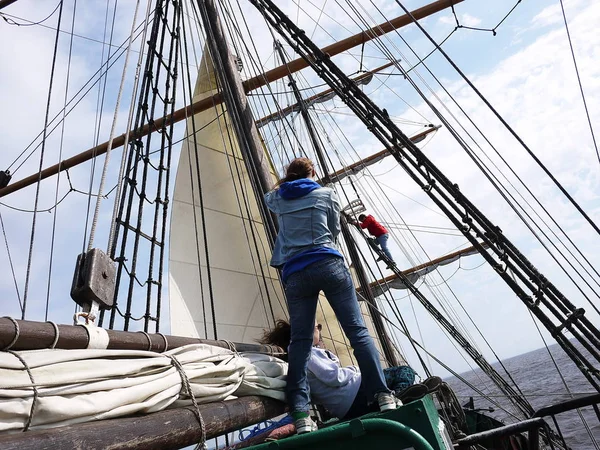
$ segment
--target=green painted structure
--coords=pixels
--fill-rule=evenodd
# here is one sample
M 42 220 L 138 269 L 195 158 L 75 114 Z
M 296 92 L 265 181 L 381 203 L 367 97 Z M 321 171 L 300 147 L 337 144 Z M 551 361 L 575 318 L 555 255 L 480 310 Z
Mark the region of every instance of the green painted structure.
M 257 445 L 247 448 L 254 450 L 298 449 L 323 450 L 332 450 L 336 449 L 345 450 L 405 449 L 426 450 L 449 450 L 453 448 L 438 414 L 432 398 L 428 395 L 421 399 L 414 401 L 395 410 L 382 413 L 372 413 L 359 418 L 344 422 L 338 422 L 317 431 L 280 440 Z

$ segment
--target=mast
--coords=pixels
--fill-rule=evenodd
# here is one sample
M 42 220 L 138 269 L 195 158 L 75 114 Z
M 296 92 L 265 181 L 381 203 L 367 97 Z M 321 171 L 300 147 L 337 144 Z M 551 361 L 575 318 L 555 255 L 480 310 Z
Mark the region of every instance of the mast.
M 345 242 L 348 248 L 351 261 L 354 266 L 356 275 L 365 300 L 376 313 L 371 316 L 375 330 L 377 334 L 383 350 L 385 358 L 391 366 L 398 366 L 399 364 L 394 347 L 390 339 L 384 326 L 382 316 L 377 306 L 375 298 L 369 286 L 368 280 L 354 240 L 345 219 L 341 218 L 340 223 Z M 328 166 L 321 143 L 308 112 L 306 104 L 299 91 L 295 80 L 290 72 L 288 75 L 289 85 L 292 90 L 308 131 L 311 142 L 316 154 L 323 173 L 321 180 L 325 185 L 331 183 L 331 178 L 329 174 Z M 286 61 L 285 54 L 279 41 L 275 41 L 275 47 L 285 67 Z
M 37 173 L 17 181 L 0 190 L 0 198 L 49 177 L 106 153 L 108 146 L 108 141 L 47 168 Z M 333 56 L 370 41 L 382 35 L 411 24 L 413 19 L 408 15 L 403 15 L 323 48 L 322 51 L 329 55 Z M 161 129 L 173 123 L 177 123 L 223 102 L 223 93 L 219 93 L 180 109 L 171 114 L 155 120 L 151 126 L 148 124 L 138 130 L 133 130 L 129 134 L 142 137 L 157 129 Z M 295 72 L 310 66 L 301 57 L 285 66 L 281 66 L 247 80 L 242 85 L 246 93 L 282 78 L 290 72 Z M 412 16 L 418 19 L 424 18 L 457 4 L 465 0 L 439 0 L 412 11 Z M 112 151 L 124 145 L 126 133 L 114 138 L 112 145 Z M 15 0 L 3 0 L 6 2 Z
M 199 8 L 207 35 L 207 40 L 221 87 L 221 92 L 224 96 L 225 102 L 233 123 L 240 149 L 244 157 L 245 166 L 251 180 L 268 237 L 272 249 L 277 235 L 277 223 L 272 213 L 269 212 L 263 200 L 263 195 L 272 189 L 273 183 L 265 150 L 260 139 L 250 108 L 227 46 L 227 42 L 217 11 L 214 0 L 198 0 Z

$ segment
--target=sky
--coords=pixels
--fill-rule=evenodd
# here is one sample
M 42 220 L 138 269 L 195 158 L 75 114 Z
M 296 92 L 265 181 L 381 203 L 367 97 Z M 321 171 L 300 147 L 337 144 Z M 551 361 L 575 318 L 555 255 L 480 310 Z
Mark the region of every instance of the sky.
M 521 2 L 495 33 L 460 28 L 446 42 L 443 48 L 595 222 L 600 224 L 600 167 L 585 114 L 558 1 L 529 0 Z M 427 99 L 455 116 L 481 147 L 476 153 L 501 168 L 492 171 L 516 186 L 512 193 L 533 200 L 451 101 L 447 92 L 452 95 L 561 226 L 594 267 L 599 267 L 599 238 L 491 112 L 438 53 L 427 58 L 427 65 L 447 89 L 445 93 L 423 66 L 411 73 Z M 488 358 L 495 358 L 478 333 L 479 329 L 501 360 L 545 345 L 525 307 L 479 256 L 472 256 L 428 276 L 418 284 L 436 305 L 454 317 Z M 11 44 L 0 46 L 0 99 L 0 124 L 3 140 L 0 169 L 8 167 L 43 128 L 55 32 L 42 26 L 11 26 L 10 20 L 26 23 L 8 16 L 0 23 L 0 40 Z M 393 254 L 403 270 L 467 245 L 464 237 L 458 236 L 451 223 L 391 159 L 380 162 L 354 180 L 370 212 L 390 226 Z M 48 319 L 69 324 L 74 307 L 68 295 L 74 262 L 90 230 L 85 224 L 91 163 L 69 172 L 74 189 L 57 208 L 51 282 L 49 276 L 54 212 L 38 212 L 26 316 L 33 320 L 45 320 L 46 298 L 50 298 Z M 585 297 L 596 303 L 599 297 L 584 284 L 580 292 L 505 203 L 444 127 L 419 146 L 461 189 L 575 305 L 586 308 L 588 318 L 598 327 L 600 321 Z M 68 33 L 60 34 L 50 113 L 56 115 L 64 104 L 67 66 L 69 70 L 69 99 L 96 72 L 103 59 L 106 4 L 101 2 L 79 4 L 70 66 Z M 600 5 L 582 0 L 568 0 L 564 2 L 575 53 L 593 126 L 600 120 L 600 36 L 595 28 L 600 18 Z M 62 150 L 63 159 L 108 139 L 124 60 L 120 59 L 109 73 L 100 130 L 95 133 L 99 96 L 97 87 L 91 90 L 66 119 Z M 410 135 L 440 121 L 410 85 L 391 68 L 363 88 L 376 103 L 386 108 L 404 132 Z M 337 167 L 382 149 L 338 99 L 316 107 L 315 117 L 323 119 L 322 137 L 330 139 L 332 158 Z M 321 47 L 358 31 L 360 25 L 335 2 L 293 0 L 281 5 Z M 23 295 L 33 214 L 12 209 L 33 210 L 35 186 L 0 199 L 0 207 L 21 299 Z M 393 297 L 414 338 L 460 373 L 474 364 L 464 360 L 416 300 L 399 290 Z M 455 7 L 459 23 L 466 27 L 493 28 L 515 4 L 511 1 L 475 2 L 467 0 Z M 433 46 L 413 25 L 380 41 L 406 69 L 418 61 L 402 39 L 421 57 L 429 53 Z M 263 66 L 269 68 L 276 66 L 271 37 L 259 15 L 246 2 L 241 5 Z M 385 62 L 381 49 L 373 43 L 360 48 L 333 59 L 348 74 L 377 67 Z M 0 248 L 2 315 L 19 316 L 19 304 L 3 236 Z M 50 14 L 56 5 L 23 0 L 2 11 L 35 22 Z M 445 38 L 457 25 L 453 14 L 447 10 L 421 21 L 437 42 Z M 369 25 L 385 22 L 380 10 L 389 18 L 403 14 L 396 2 L 380 0 L 359 11 Z M 38 209 L 45 210 L 69 191 L 69 181 L 63 173 L 56 196 L 56 178 L 42 182 Z M 128 38 L 135 1 L 119 3 L 112 41 L 120 44 Z M 42 167 L 55 164 L 61 156 L 60 128 L 47 140 Z M 133 84 L 129 80 L 124 87 L 116 127 L 119 135 L 125 128 Z M 305 69 L 297 81 L 309 94 L 323 89 L 317 75 Z M 13 176 L 17 179 L 37 172 L 40 162 L 40 149 Z M 106 192 L 113 187 L 121 156 L 120 149 L 111 156 Z M 62 30 L 71 28 L 73 2 L 65 2 Z M 101 221 L 110 219 L 114 194 L 101 204 Z M 416 359 L 405 337 L 396 337 L 411 362 Z M 100 227 L 95 241 L 99 247 L 106 247 L 107 229 Z M 436 227 L 410 233 L 401 230 L 403 224 Z M 103 158 L 96 165 L 92 192 L 96 192 Z M 584 276 L 597 293 L 599 277 Z M 409 10 L 426 4 L 421 0 L 406 1 Z M 265 132 L 265 139 L 275 142 L 275 126 Z M 42 25 L 56 27 L 56 13 Z M 252 96 L 257 116 L 264 105 Z M 139 53 L 131 52 L 130 75 Z M 275 90 L 287 91 L 285 83 L 272 83 Z M 241 76 L 252 76 L 252 68 L 247 64 Z M 384 301 L 383 308 L 393 318 L 392 306 Z M 290 100 L 284 93 L 277 99 L 285 106 Z M 138 17 L 146 14 L 143 1 Z M 536 205 L 533 210 L 547 219 Z M 369 264 L 374 271 L 384 268 Z

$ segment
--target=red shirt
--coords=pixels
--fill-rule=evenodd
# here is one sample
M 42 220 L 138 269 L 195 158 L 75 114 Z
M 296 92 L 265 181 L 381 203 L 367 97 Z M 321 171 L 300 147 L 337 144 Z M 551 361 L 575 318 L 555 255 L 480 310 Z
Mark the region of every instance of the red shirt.
M 373 216 L 369 215 L 360 223 L 361 228 L 364 229 L 366 228 L 370 234 L 377 238 L 389 232 L 380 223 L 375 220 Z

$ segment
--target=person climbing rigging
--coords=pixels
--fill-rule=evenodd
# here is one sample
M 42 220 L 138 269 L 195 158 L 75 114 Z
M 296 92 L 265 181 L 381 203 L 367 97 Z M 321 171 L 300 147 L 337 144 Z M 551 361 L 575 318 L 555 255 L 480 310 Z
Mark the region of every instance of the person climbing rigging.
M 340 205 L 336 194 L 332 189 L 321 186 L 313 180 L 316 174 L 312 161 L 307 158 L 297 158 L 290 163 L 285 176 L 274 190 L 265 194 L 266 206 L 277 215 L 279 228 L 270 265 L 282 269 L 281 275 L 287 300 L 291 326 L 291 339 L 288 358 L 289 363 L 286 392 L 290 410 L 299 434 L 312 431 L 317 428 L 309 416 L 310 399 L 307 378 L 307 367 L 310 359 L 318 296 L 323 291 L 350 342 L 364 378 L 366 395 L 369 402 L 377 401 L 381 411 L 397 408 L 396 399 L 386 385 L 377 351 L 363 319 L 350 273 L 335 243 L 340 231 Z
M 371 215 L 360 214 L 358 218 L 359 221 L 358 224 L 362 229 L 367 229 L 369 233 L 375 238 L 375 240 L 381 249 L 391 262 L 395 262 L 388 247 L 387 243 L 389 236 L 387 229 L 382 225 Z M 354 220 L 352 223 L 356 225 L 357 224 Z

